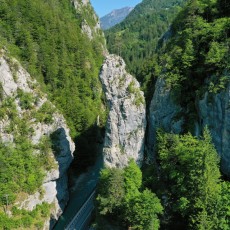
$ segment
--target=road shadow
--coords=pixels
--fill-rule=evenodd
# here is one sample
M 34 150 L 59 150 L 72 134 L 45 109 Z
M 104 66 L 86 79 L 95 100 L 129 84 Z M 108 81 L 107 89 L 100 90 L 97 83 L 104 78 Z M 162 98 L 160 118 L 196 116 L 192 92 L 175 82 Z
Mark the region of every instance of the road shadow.
M 58 165 L 58 173 L 56 169 L 52 171 L 51 170 L 49 178 L 50 182 L 56 182 L 56 189 L 57 193 L 56 197 L 60 208 L 60 213 L 57 213 L 57 216 L 51 216 L 50 221 L 50 229 L 52 229 L 56 222 L 57 217 L 59 216 L 64 209 L 67 203 L 69 198 L 68 187 L 68 178 L 67 173 L 72 161 L 73 161 L 73 156 L 71 153 L 71 146 L 70 141 L 67 136 L 64 128 L 58 128 L 57 130 L 50 134 L 50 138 L 52 147 L 52 150 L 54 154 L 55 160 L 57 161 Z
M 62 193 L 64 184 L 61 177 L 57 182 L 57 198 L 59 202 L 60 207 L 62 208 L 63 214 L 54 226 L 53 221 L 51 218 L 52 227 L 49 229 L 55 229 L 59 230 L 63 229 L 69 223 L 71 219 L 82 205 L 92 191 L 95 187 L 98 179 L 100 170 L 103 166 L 102 150 L 104 138 L 104 129 L 95 125 L 92 126 L 75 139 L 75 144 L 76 146 L 74 154 L 74 159 L 71 164 L 68 171 L 68 178 L 64 178 L 68 181 L 67 191 L 71 191 L 68 194 L 70 198 L 66 206 L 66 201 L 62 199 L 63 195 Z M 56 148 L 58 147 L 57 142 L 53 141 L 54 147 L 54 151 L 58 152 Z M 57 160 L 57 162 L 59 157 L 55 156 Z

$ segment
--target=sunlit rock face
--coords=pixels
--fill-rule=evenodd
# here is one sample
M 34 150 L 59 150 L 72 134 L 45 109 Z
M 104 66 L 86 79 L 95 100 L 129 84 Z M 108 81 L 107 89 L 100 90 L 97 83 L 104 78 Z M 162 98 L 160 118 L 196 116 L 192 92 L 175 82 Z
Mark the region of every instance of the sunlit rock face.
M 68 184 L 67 171 L 73 159 L 73 153 L 75 149 L 75 146 L 69 134 L 69 129 L 63 116 L 60 114 L 52 103 L 48 101 L 46 94 L 42 93 L 37 82 L 31 78 L 29 74 L 22 67 L 19 62 L 9 57 L 3 52 L 0 56 L 0 74 L 1 96 L 0 101 L 1 105 L 5 99 L 10 99 L 15 106 L 17 115 L 20 120 L 25 120 L 28 127 L 28 134 L 32 144 L 38 147 L 34 148 L 33 154 L 41 156 L 48 155 L 51 162 L 49 170 L 45 171 L 45 176 L 41 188 L 37 188 L 37 192 L 33 194 L 29 194 L 21 201 L 16 203 L 16 207 L 32 210 L 39 204 L 46 202 L 53 205 L 52 206 L 51 214 L 54 221 L 47 220 L 44 228 L 49 229 L 53 223 L 57 220 L 67 203 L 69 195 L 68 190 Z M 6 144 L 14 145 L 15 140 L 15 136 L 17 133 L 17 124 L 14 120 L 14 127 L 13 131 L 9 133 L 7 129 L 12 122 L 11 117 L 7 114 L 6 114 L 0 118 L 0 141 Z M 45 120 L 39 120 L 36 115 L 47 102 L 49 105 L 47 113 L 52 112 L 51 120 L 48 122 Z M 45 150 L 39 147 L 44 139 L 49 138 L 52 136 L 52 141 L 53 149 Z M 24 93 L 31 98 L 31 104 L 26 109 L 23 105 L 20 95 Z M 10 115 L 11 108 L 7 108 Z
M 134 77 L 126 72 L 125 67 L 125 63 L 121 57 L 114 55 L 108 55 L 105 60 L 101 70 L 100 77 L 106 97 L 109 111 L 106 129 L 103 152 L 105 165 L 109 167 L 123 167 L 127 165 L 130 159 L 134 159 L 138 165 L 142 165 L 144 154 L 144 139 L 146 124 L 146 113 L 143 92 L 141 92 L 139 84 Z

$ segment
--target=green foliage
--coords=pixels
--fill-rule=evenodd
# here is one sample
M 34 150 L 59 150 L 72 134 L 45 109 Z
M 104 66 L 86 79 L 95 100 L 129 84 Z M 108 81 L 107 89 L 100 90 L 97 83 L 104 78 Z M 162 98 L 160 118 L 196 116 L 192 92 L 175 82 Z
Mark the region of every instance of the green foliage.
M 19 104 L 22 109 L 31 109 L 33 105 L 34 101 L 34 98 L 32 94 L 27 92 L 22 91 L 24 90 L 19 89 L 17 90 L 18 96 L 19 100 L 20 98 L 20 102 Z
M 81 31 L 81 26 L 85 18 L 91 27 L 96 24 L 91 8 L 87 7 L 80 14 L 76 12 L 71 1 L 63 0 L 36 0 L 32 1 L 24 0 L 0 0 L 0 49 L 4 48 L 10 68 L 16 83 L 17 79 L 18 63 L 11 58 L 15 57 L 39 84 L 59 110 L 63 113 L 71 129 L 72 137 L 78 137 L 95 123 L 97 116 L 104 117 L 101 96 L 101 87 L 98 77 L 99 70 L 102 62 L 102 51 L 103 35 L 97 35 L 92 41 Z M 38 99 L 31 94 L 21 90 L 17 90 L 17 98 L 7 98 L 3 97 L 2 87 L 0 87 L 1 104 L 0 109 L 0 119 L 8 118 L 9 122 L 4 131 L 12 135 L 15 143 L 9 144 L 0 143 L 0 205 L 6 209 L 7 203 L 12 207 L 13 202 L 19 198 L 20 193 L 33 193 L 39 189 L 44 178 L 44 171 L 56 167 L 54 160 L 50 153 L 54 142 L 45 136 L 38 145 L 33 146 L 30 140 L 33 133 L 32 122 L 42 122 L 48 124 L 53 123 L 53 115 L 56 110 L 47 100 L 38 110 L 33 109 Z M 35 217 L 31 213 L 21 212 L 18 217 L 9 217 L 1 212 L 0 217 L 0 229 L 18 228 L 25 229 L 35 229 L 42 228 L 42 219 Z M 22 109 L 22 116 L 18 116 L 17 107 L 15 103 L 16 99 Z M 88 154 L 92 154 L 92 144 L 85 147 L 82 143 L 83 151 L 87 148 Z M 47 216 L 47 209 L 43 208 L 38 216 Z M 81 139 L 76 141 L 84 143 Z M 95 142 L 95 132 L 93 138 Z M 84 140 L 90 138 L 86 136 Z
M 142 180 L 142 175 L 141 171 L 133 160 L 131 160 L 128 166 L 123 169 L 124 170 L 114 168 L 102 170 L 101 174 L 98 188 L 97 203 L 97 209 L 99 213 L 98 222 L 100 223 L 102 217 L 103 217 L 110 221 L 113 221 L 121 226 L 130 227 L 133 229 L 159 229 L 159 222 L 158 215 L 161 214 L 163 209 L 158 198 L 152 193 L 148 189 L 141 192 Z
M 157 44 L 162 35 L 167 31 L 169 26 L 180 8 L 179 6 L 182 5 L 185 0 L 144 0 L 135 8 L 123 22 L 110 29 L 105 32 L 108 48 L 111 53 L 115 53 L 123 57 L 127 65 L 128 70 L 137 77 L 140 82 L 144 82 L 145 76 L 141 77 L 139 76 L 139 72 L 141 71 L 143 63 L 146 59 L 152 59 L 152 58 L 156 52 Z
M 100 181 L 98 187 L 99 193 L 97 197 L 97 201 L 99 205 L 98 210 L 101 215 L 112 214 L 112 213 L 118 215 L 124 200 L 125 190 L 125 185 L 124 180 L 123 173 L 121 169 L 111 168 L 113 169 L 103 169 L 101 172 L 100 177 Z
M 134 102 L 137 107 L 138 107 L 143 104 L 145 103 L 144 97 L 142 96 L 140 91 L 139 88 L 137 88 L 134 81 L 132 81 L 129 85 L 127 89 L 129 93 L 129 94 L 133 94 L 134 96 Z
M 5 99 L 1 102 L 0 113 L 0 117 L 1 119 L 5 117 L 6 116 L 8 116 L 9 119 L 14 120 L 17 118 L 17 111 L 16 106 L 14 102 L 14 98 L 8 97 L 7 98 L 3 98 Z
M 10 205 L 14 202 L 17 193 L 23 191 L 23 192 L 32 193 L 34 192 L 41 186 L 43 178 L 43 174 L 41 165 L 39 163 L 39 157 L 33 154 L 33 148 L 29 140 L 21 138 L 19 142 L 14 145 L 0 143 L 0 166 L 1 164 L 0 173 L 0 205 L 6 205 L 7 200 L 6 199 L 6 195 L 8 195 L 8 201 Z
M 225 183 L 221 182 L 220 178 L 219 163 L 219 158 L 211 140 L 210 134 L 206 128 L 203 138 L 199 139 L 189 134 L 181 136 L 173 134 L 158 134 L 158 142 L 159 158 L 162 178 L 167 186 L 168 193 L 171 194 L 169 198 L 173 205 L 172 208 L 175 216 L 176 213 L 182 216 L 184 220 L 188 221 L 187 227 L 198 230 L 205 229 L 225 229 L 226 225 L 225 220 L 229 221 L 229 213 L 223 211 L 229 208 L 229 202 L 223 202 L 230 193 L 226 191 Z M 227 194 L 223 197 L 223 190 Z
M 103 36 L 97 35 L 93 41 L 89 41 L 88 37 L 81 32 L 81 24 L 86 18 L 90 26 L 96 25 L 91 8 L 84 8 L 83 12 L 77 14 L 70 1 L 62 0 L 53 0 L 49 1 L 39 0 L 30 1 L 24 0 L 16 0 L 12 1 L 4 0 L 0 0 L 0 26 L 1 30 L 0 37 L 0 45 L 6 47 L 12 56 L 17 57 L 30 74 L 34 77 L 42 84 L 44 89 L 48 92 L 51 98 L 56 105 L 64 114 L 70 126 L 72 135 L 75 137 L 90 127 L 96 121 L 96 117 L 103 114 L 101 107 L 101 86 L 98 77 L 100 66 L 102 62 L 102 50 Z M 26 102 L 24 97 L 23 106 L 27 107 Z M 49 117 L 46 122 L 52 122 Z
M 158 63 L 161 69 L 158 75 L 166 80 L 167 87 L 170 88 L 175 100 L 183 109 L 182 114 L 185 120 L 184 131 L 192 131 L 191 127 L 196 119 L 197 110 L 196 107 L 196 101 L 204 92 L 208 91 L 212 93 L 217 93 L 225 89 L 229 80 L 230 64 L 230 50 L 229 43 L 230 21 L 229 17 L 225 17 L 220 11 L 218 7 L 218 1 L 202 0 L 192 0 L 177 16 L 172 25 L 172 34 L 170 39 L 164 43 L 162 47 L 158 52 Z
M 12 216 L 9 217 L 8 215 L 0 211 L 0 228 L 3 229 L 42 229 L 44 224 L 44 218 L 48 217 L 50 213 L 50 205 L 46 203 L 42 203 L 42 204 L 36 206 L 36 207 L 33 211 L 29 211 L 22 209 L 18 209 L 15 205 L 12 209 Z
M 40 151 L 40 154 L 38 158 L 39 158 L 39 162 L 45 170 L 50 171 L 48 170 L 54 169 L 58 167 L 56 163 L 55 162 L 54 154 L 56 155 L 55 153 L 56 149 L 54 149 L 53 144 L 52 137 L 48 136 L 43 136 L 40 140 L 40 142 L 34 147 Z
M 163 207 L 161 206 L 159 198 L 153 193 L 149 190 L 146 189 L 141 193 L 137 196 L 133 197 L 128 204 L 126 210 L 126 217 L 127 221 L 133 229 L 146 230 L 159 229 L 160 225 L 160 221 L 157 217 L 158 215 L 163 213 Z
M 0 83 L 0 100 L 3 100 L 4 93 L 4 89 L 3 88 L 2 83 Z
M 55 109 L 53 105 L 48 101 L 47 101 L 42 104 L 42 105 L 38 110 L 33 113 L 33 117 L 39 122 L 43 122 L 47 124 L 52 124 L 53 120 L 54 112 L 55 114 Z
M 34 131 L 32 127 L 31 112 L 33 110 L 35 99 L 32 94 L 24 92 L 18 89 L 16 97 L 7 97 L 2 100 L 0 111 L 1 119 L 5 119 L 8 118 L 8 123 L 1 132 L 8 133 L 13 136 L 13 142 L 0 143 L 0 221 L 0 228 L 4 225 L 4 229 L 9 229 L 21 227 L 31 229 L 34 223 L 42 228 L 44 220 L 40 219 L 45 216 L 49 209 L 42 206 L 44 209 L 41 214 L 37 214 L 33 216 L 36 211 L 28 212 L 23 211 L 18 214 L 20 216 L 9 216 L 1 212 L 1 210 L 8 211 L 15 211 L 12 207 L 13 204 L 21 199 L 21 194 L 28 195 L 38 191 L 42 184 L 45 174 L 44 170 L 49 170 L 55 168 L 54 159 L 51 154 L 51 142 L 48 137 L 44 137 L 38 145 L 34 146 L 30 139 Z M 16 99 L 19 99 L 19 106 L 26 111 L 21 111 L 21 116 L 19 116 L 15 102 Z M 35 151 L 39 150 L 40 154 Z M 39 218 L 39 222 L 35 221 Z
M 139 190 L 142 184 L 142 175 L 141 171 L 137 165 L 136 164 L 134 160 L 131 160 L 129 164 L 124 170 L 125 189 L 126 192 L 125 197 L 125 198 L 128 203 L 130 199 L 139 195 Z

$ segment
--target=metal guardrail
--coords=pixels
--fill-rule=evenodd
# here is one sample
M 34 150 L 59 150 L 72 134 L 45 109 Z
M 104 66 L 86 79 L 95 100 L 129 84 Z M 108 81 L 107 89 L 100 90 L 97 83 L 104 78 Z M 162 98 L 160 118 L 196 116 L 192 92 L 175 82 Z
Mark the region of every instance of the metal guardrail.
M 93 201 L 95 194 L 95 188 L 92 193 L 90 195 L 86 201 L 80 209 L 76 214 L 72 220 L 67 226 L 65 229 L 66 230 L 72 230 L 77 229 L 75 230 L 80 230 L 84 229 L 85 226 L 86 228 L 85 224 L 89 224 L 87 222 L 89 219 L 94 208 Z M 86 218 L 83 220 L 78 218 Z M 76 229 L 76 227 L 78 224 L 79 226 Z M 83 215 L 86 214 L 86 216 Z M 81 220 L 82 222 L 82 223 L 80 222 Z M 81 223 L 78 223 L 79 222 Z

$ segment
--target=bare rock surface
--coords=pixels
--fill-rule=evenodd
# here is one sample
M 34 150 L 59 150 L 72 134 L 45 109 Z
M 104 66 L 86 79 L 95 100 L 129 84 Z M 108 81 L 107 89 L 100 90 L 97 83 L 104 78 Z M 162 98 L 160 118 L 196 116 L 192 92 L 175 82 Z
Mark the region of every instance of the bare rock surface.
M 172 93 L 170 89 L 171 88 L 167 88 L 164 80 L 165 79 L 159 78 L 158 79 L 155 86 L 155 90 L 149 109 L 149 115 L 148 120 L 149 126 L 147 136 L 147 161 L 151 163 L 154 159 L 155 155 L 156 141 L 156 137 L 157 129 L 161 128 L 167 132 L 180 133 L 182 129 L 183 122 L 183 118 L 176 119 L 176 115 L 181 111 L 181 108 L 174 102 Z
M 212 135 L 212 139 L 219 154 L 221 158 L 221 169 L 226 175 L 230 176 L 230 84 L 223 90 L 219 93 L 214 95 L 210 95 L 207 91 L 202 99 L 198 103 L 199 115 L 201 130 L 207 125 Z
M 109 112 L 106 129 L 103 152 L 104 154 L 104 162 L 106 166 L 113 167 L 122 167 L 126 166 L 132 157 L 140 166 L 142 164 L 144 155 L 144 139 L 146 124 L 146 113 L 143 92 L 141 92 L 139 84 L 134 77 L 126 72 L 125 67 L 125 63 L 121 57 L 114 55 L 108 55 L 105 60 L 100 74 L 100 78 L 102 83 L 108 104 Z

